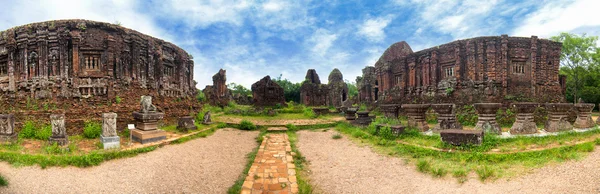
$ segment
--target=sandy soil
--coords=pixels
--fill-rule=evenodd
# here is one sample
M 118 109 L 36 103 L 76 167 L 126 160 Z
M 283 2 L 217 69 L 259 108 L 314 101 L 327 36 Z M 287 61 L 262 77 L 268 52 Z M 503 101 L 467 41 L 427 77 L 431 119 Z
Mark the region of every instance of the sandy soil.
M 223 129 L 206 138 L 201 138 L 177 145 L 170 145 L 145 154 L 134 157 L 104 162 L 99 166 L 87 168 L 67 167 L 52 167 L 44 170 L 37 166 L 21 167 L 16 168 L 4 162 L 0 162 L 0 172 L 9 182 L 9 187 L 0 187 L 0 193 L 168 193 L 225 193 L 228 188 L 232 186 L 242 172 L 246 162 L 245 156 L 257 146 L 256 139 L 258 132 L 254 131 L 250 132 L 231 129 Z
M 444 178 L 434 178 L 430 175 L 418 172 L 414 164 L 406 164 L 402 158 L 391 157 L 377 154 L 368 147 L 356 145 L 345 136 L 341 139 L 335 140 L 330 137 L 337 132 L 331 130 L 327 132 L 318 132 L 304 131 L 298 132 L 298 146 L 299 150 L 309 162 L 309 177 L 313 186 L 318 193 L 600 193 L 600 152 L 598 148 L 583 160 L 566 162 L 558 165 L 551 165 L 535 170 L 531 173 L 509 180 L 502 179 L 484 183 L 473 177 L 463 184 L 459 184 L 456 179 L 448 175 Z

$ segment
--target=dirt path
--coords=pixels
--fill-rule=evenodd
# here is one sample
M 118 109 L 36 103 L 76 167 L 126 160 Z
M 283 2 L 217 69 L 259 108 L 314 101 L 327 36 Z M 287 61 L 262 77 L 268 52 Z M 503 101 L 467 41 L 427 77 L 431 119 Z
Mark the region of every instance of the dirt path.
M 310 176 L 311 182 L 318 193 L 600 193 L 600 153 L 597 149 L 583 160 L 566 162 L 559 165 L 552 165 L 536 170 L 532 173 L 510 180 L 499 180 L 489 183 L 481 183 L 478 179 L 470 178 L 468 182 L 461 185 L 449 175 L 442 179 L 434 178 L 430 175 L 418 172 L 413 164 L 406 164 L 402 158 L 389 157 L 377 154 L 368 147 L 361 147 L 349 140 L 345 136 L 341 139 L 335 140 L 331 138 L 335 131 L 322 132 L 300 131 L 298 136 L 299 140 L 298 147 L 301 152 L 309 162 Z
M 105 162 L 99 166 L 87 168 L 65 167 L 53 167 L 46 169 L 41 169 L 37 166 L 15 168 L 4 162 L 0 162 L 0 171 L 3 176 L 8 179 L 9 187 L 5 188 L 0 187 L 0 193 L 225 193 L 242 172 L 246 161 L 245 156 L 257 146 L 256 139 L 258 132 L 250 132 L 231 129 L 223 129 L 206 138 L 201 138 L 177 145 L 170 145 L 151 152 L 134 157 Z

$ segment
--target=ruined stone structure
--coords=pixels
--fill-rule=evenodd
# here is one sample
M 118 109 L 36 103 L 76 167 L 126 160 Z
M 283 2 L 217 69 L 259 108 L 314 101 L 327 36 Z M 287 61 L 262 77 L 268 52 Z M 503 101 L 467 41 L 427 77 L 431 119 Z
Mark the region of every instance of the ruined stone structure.
M 414 127 L 423 132 L 429 130 L 429 127 L 425 119 L 425 114 L 430 107 L 430 104 L 403 104 L 402 103 L 401 108 L 405 110 L 408 120 L 407 126 L 410 127 Z
M 515 103 L 511 105 L 516 111 L 516 119 L 513 125 L 510 130 L 510 134 L 530 134 L 537 133 L 537 127 L 534 121 L 534 113 L 536 109 L 540 105 L 537 103 L 524 102 L 522 103 Z
M 212 79 L 213 81 L 213 85 L 207 85 L 203 91 L 202 92 L 204 93 L 210 104 L 215 105 L 223 106 L 227 105 L 230 100 L 232 100 L 232 98 L 231 91 L 227 89 L 226 80 L 226 70 L 220 69 L 219 72 L 214 75 L 213 75 Z
M 496 114 L 502 105 L 501 103 L 475 103 L 474 106 L 477 112 L 478 116 L 478 121 L 474 129 L 476 130 L 480 130 L 486 133 L 491 133 L 500 134 L 502 133 L 501 128 L 498 124 L 496 120 Z
M 193 117 L 191 116 L 186 116 L 184 117 L 180 117 L 178 121 L 177 129 L 181 131 L 186 132 L 190 130 L 196 130 L 197 128 L 196 124 L 195 126 L 195 121 Z M 206 114 L 210 115 L 210 113 L 208 111 Z
M 0 94 L 4 100 L 0 103 L 0 107 L 14 110 L 18 121 L 23 121 L 29 115 L 38 115 L 37 112 L 24 113 L 18 110 L 34 111 L 41 108 L 41 104 L 55 104 L 67 113 L 67 125 L 73 133 L 84 124 L 82 120 L 90 119 L 97 114 L 114 111 L 125 116 L 119 118 L 122 124 L 131 120 L 130 113 L 134 106 L 124 106 L 103 110 L 98 106 L 112 103 L 137 104 L 140 95 L 151 95 L 156 97 L 160 108 L 168 109 L 170 116 L 189 115 L 191 109 L 197 109 L 192 100 L 197 90 L 193 78 L 194 65 L 191 56 L 180 48 L 168 42 L 113 24 L 84 20 L 57 20 L 30 24 L 16 27 L 0 32 Z M 26 106 L 25 102 L 40 106 L 36 109 Z M 174 98 L 184 99 L 176 104 Z M 48 117 L 34 119 L 47 121 Z
M 256 106 L 274 106 L 278 105 L 284 106 L 286 105 L 285 101 L 284 92 L 283 88 L 275 82 L 271 80 L 270 76 L 266 76 L 254 84 L 252 84 L 251 89 L 253 94 L 254 104 Z
M 137 111 L 132 114 L 136 122 L 135 125 L 135 129 L 132 129 L 131 132 L 132 140 L 136 141 L 143 144 L 148 143 L 159 141 L 166 139 L 166 132 L 162 130 L 158 129 L 158 121 L 164 119 L 164 113 L 157 111 L 155 106 L 152 103 L 152 96 L 141 96 L 140 104 L 141 108 L 139 112 Z
M 574 128 L 568 120 L 568 113 L 572 108 L 574 104 L 568 103 L 546 103 L 545 108 L 548 112 L 548 118 L 545 124 L 545 131 L 550 132 L 555 132 L 568 131 Z
M 52 134 L 49 138 L 50 145 L 51 144 L 56 143 L 61 146 L 67 145 L 68 143 L 68 137 L 66 132 L 65 121 L 65 114 L 52 114 L 50 115 L 51 123 Z
M 318 75 L 314 69 L 310 69 L 308 70 L 304 81 L 300 89 L 301 93 L 301 101 L 304 105 L 311 106 L 326 106 L 341 107 L 343 102 L 347 100 L 348 96 L 348 85 L 344 82 L 342 74 L 337 68 L 333 69 L 328 78 L 328 84 L 321 84 L 321 82 Z
M 302 84 L 300 90 L 300 95 L 301 101 L 304 105 L 309 106 L 326 106 L 327 102 L 329 90 L 326 84 L 322 84 L 317 73 L 315 69 L 309 69 L 305 77 L 305 81 Z
M 438 114 L 438 124 L 432 129 L 435 131 L 445 130 L 450 129 L 463 129 L 462 125 L 457 121 L 455 112 L 454 111 L 454 104 L 432 104 L 431 106 L 434 111 Z
M 461 104 L 466 104 L 474 102 L 501 102 L 511 96 L 515 96 L 532 99 L 539 102 L 564 102 L 564 78 L 558 75 L 561 49 L 561 43 L 543 39 L 539 39 L 535 36 L 528 38 L 503 36 L 479 37 L 456 41 L 412 53 L 410 46 L 404 42 L 397 43 L 388 48 L 374 66 L 363 69 L 363 76 L 357 79 L 360 101 L 370 103 L 375 101 L 385 104 L 390 104 L 422 102 L 455 102 Z
M 583 129 L 591 128 L 595 126 L 596 125 L 592 118 L 592 111 L 595 106 L 595 104 L 591 103 L 578 103 L 573 106 L 577 109 L 577 118 L 573 125 L 574 128 Z

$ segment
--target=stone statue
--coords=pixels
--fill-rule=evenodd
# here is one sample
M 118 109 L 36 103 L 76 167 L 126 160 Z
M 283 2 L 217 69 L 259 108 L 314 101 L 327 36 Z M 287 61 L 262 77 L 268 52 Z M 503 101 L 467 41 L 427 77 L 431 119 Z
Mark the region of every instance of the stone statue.
M 155 107 L 152 103 L 152 96 L 141 96 L 141 108 L 142 108 L 140 112 L 143 113 L 156 112 L 157 110 L 156 105 Z
M 117 114 L 115 113 L 103 113 L 103 119 L 102 132 L 102 136 L 107 137 L 117 136 L 116 126 L 116 122 Z
M 203 124 L 208 124 L 212 123 L 211 119 L 211 115 L 210 111 L 207 111 L 204 116 L 203 119 Z
M 65 137 L 66 135 L 65 122 L 64 118 L 64 114 L 55 114 L 51 115 L 52 132 L 52 136 L 55 137 Z

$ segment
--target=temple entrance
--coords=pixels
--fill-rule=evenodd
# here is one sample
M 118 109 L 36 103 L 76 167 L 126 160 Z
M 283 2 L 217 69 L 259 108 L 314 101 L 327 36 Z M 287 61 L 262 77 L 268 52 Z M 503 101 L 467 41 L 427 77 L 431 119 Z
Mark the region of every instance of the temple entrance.
M 346 91 L 344 90 L 342 90 L 342 102 L 345 101 L 346 101 L 347 97 Z

